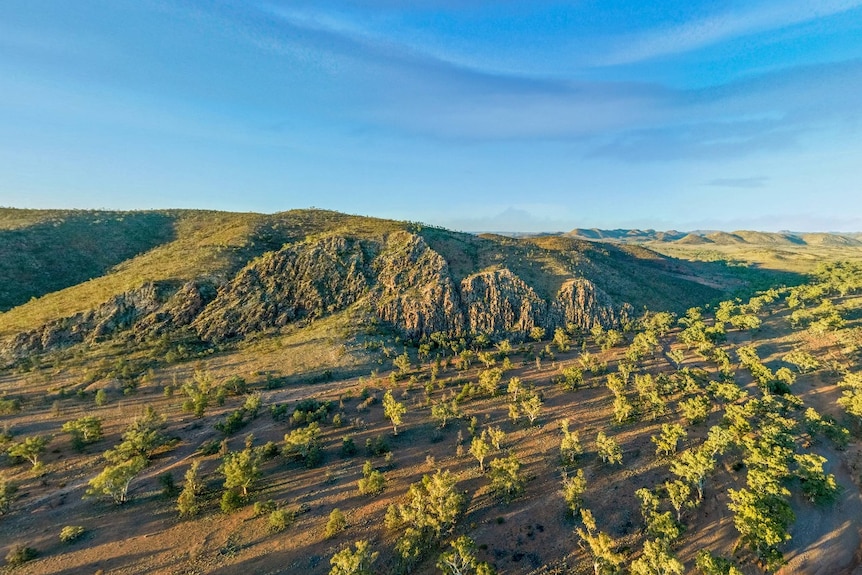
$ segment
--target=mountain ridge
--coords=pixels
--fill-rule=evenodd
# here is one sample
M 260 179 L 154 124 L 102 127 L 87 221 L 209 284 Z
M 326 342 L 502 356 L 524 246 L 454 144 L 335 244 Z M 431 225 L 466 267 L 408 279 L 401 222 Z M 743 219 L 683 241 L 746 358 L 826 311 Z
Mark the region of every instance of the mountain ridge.
M 616 326 L 636 309 L 679 309 L 717 297 L 742 282 L 728 274 L 725 285 L 704 279 L 702 265 L 673 259 L 634 245 L 615 246 L 562 236 L 542 236 L 517 239 L 495 235 L 477 236 L 414 223 L 378 219 L 321 210 L 296 210 L 267 215 L 192 211 L 143 212 L 131 214 L 87 212 L 94 233 L 100 232 L 99 223 L 108 218 L 123 220 L 158 215 L 162 226 L 167 217 L 172 223 L 172 233 L 155 246 L 109 268 L 104 275 L 39 296 L 40 286 L 34 286 L 31 300 L 0 315 L 0 346 L 7 361 L 83 342 L 106 339 L 130 330 L 138 338 L 155 337 L 168 331 L 187 330 L 207 344 L 220 344 L 294 323 L 312 321 L 352 307 L 407 339 L 419 340 L 439 331 L 455 336 L 481 332 L 525 339 L 534 327 L 552 331 L 570 324 L 581 329 Z M 22 237 L 45 222 L 33 214 L 18 214 L 31 220 L 15 229 Z M 51 226 L 63 225 L 62 216 L 50 211 Z

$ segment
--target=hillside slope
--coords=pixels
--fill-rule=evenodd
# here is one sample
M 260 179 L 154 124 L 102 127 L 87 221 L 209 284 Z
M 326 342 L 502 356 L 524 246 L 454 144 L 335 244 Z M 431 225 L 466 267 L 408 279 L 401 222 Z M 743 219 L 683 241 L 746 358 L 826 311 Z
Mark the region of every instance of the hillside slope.
M 725 282 L 704 279 L 703 265 L 674 260 L 636 246 L 615 246 L 553 236 L 518 239 L 492 235 L 476 236 L 413 224 L 314 210 L 298 210 L 270 215 L 188 211 L 53 216 L 9 231 L 18 235 L 31 259 L 54 248 L 86 254 L 89 246 L 100 245 L 102 268 L 123 256 L 131 240 L 112 251 L 98 240 L 104 236 L 100 222 L 111 221 L 118 235 L 130 234 L 128 227 L 137 222 L 139 236 L 149 227 L 153 234 L 133 247 L 154 246 L 140 254 L 112 266 L 103 276 L 39 297 L 0 315 L 0 350 L 7 362 L 83 342 L 96 342 L 127 332 L 140 341 L 183 330 L 207 344 L 219 344 L 299 322 L 300 326 L 347 308 L 413 341 L 441 332 L 448 335 L 507 334 L 523 340 L 536 327 L 551 333 L 558 327 L 614 326 L 642 308 L 680 310 L 718 297 L 740 283 L 728 274 Z M 46 281 L 21 283 L 20 292 L 34 298 L 54 283 Z M 80 271 L 55 278 L 60 285 L 73 283 Z M 16 258 L 8 253 L 2 264 L 13 270 Z M 63 230 L 73 230 L 74 241 L 63 243 Z

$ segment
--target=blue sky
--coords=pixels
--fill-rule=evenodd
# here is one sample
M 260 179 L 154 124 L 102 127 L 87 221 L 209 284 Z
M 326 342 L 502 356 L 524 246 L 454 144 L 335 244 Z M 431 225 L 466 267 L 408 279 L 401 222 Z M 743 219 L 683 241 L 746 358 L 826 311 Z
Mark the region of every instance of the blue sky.
M 862 0 L 684 2 L 459 0 L 221 1 L 145 0 L 75 1 L 7 0 L 0 7 L 0 206 L 140 209 L 179 207 L 271 212 L 313 206 L 354 213 L 422 221 L 466 230 L 565 230 L 575 227 L 649 227 L 664 229 L 862 230 Z

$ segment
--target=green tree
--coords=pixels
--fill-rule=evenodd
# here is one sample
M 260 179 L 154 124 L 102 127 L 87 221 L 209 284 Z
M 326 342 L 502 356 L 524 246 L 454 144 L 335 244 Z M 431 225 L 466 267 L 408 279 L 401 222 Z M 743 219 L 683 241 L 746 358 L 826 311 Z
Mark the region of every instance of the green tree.
M 474 541 L 470 537 L 462 535 L 450 543 L 451 549 L 442 553 L 439 557 L 437 563 L 437 567 L 446 575 L 489 575 L 494 572 L 487 563 L 480 563 L 476 557 L 476 546 Z
M 491 368 L 482 371 L 479 375 L 479 385 L 489 396 L 497 396 L 499 392 L 499 386 L 503 373 L 500 368 Z
M 64 423 L 61 430 L 70 434 L 73 446 L 77 449 L 81 449 L 85 445 L 98 441 L 102 436 L 102 423 L 100 418 L 93 416 L 86 416 Z
M 825 473 L 823 468 L 826 458 L 816 454 L 794 454 L 796 465 L 796 475 L 800 480 L 803 492 L 813 503 L 826 503 L 832 501 L 837 497 L 839 490 L 834 475 Z
M 384 415 L 392 421 L 393 429 L 393 434 L 397 436 L 397 428 L 402 422 L 402 417 L 406 412 L 405 406 L 395 400 L 390 390 L 387 390 L 383 398 Z
M 509 382 L 507 388 L 507 393 L 509 394 L 511 402 L 517 402 L 520 394 L 525 393 L 526 389 L 521 379 L 517 377 L 512 377 Z
M 521 411 L 528 419 L 531 425 L 533 425 L 540 415 L 543 405 L 541 398 L 536 394 L 531 394 L 530 397 L 521 401 Z
M 490 425 L 487 429 L 488 440 L 494 448 L 494 449 L 499 451 L 501 448 L 501 446 L 506 437 L 506 433 L 499 427 L 490 427 Z
M 624 561 L 623 556 L 615 551 L 616 544 L 614 540 L 605 533 L 596 530 L 596 524 L 591 512 L 587 509 L 582 508 L 580 512 L 584 528 L 578 527 L 576 532 L 589 549 L 593 563 L 594 575 L 612 575 L 616 574 Z
M 733 563 L 725 558 L 713 555 L 708 550 L 702 550 L 697 553 L 695 563 L 696 567 L 705 575 L 743 575 L 741 571 L 733 565 Z
M 373 575 L 372 566 L 379 554 L 378 552 L 372 552 L 368 541 L 364 540 L 360 540 L 355 542 L 353 551 L 349 546 L 333 555 L 330 561 L 331 568 L 328 575 Z
M 571 515 L 576 516 L 581 508 L 582 504 L 582 497 L 586 490 L 586 479 L 585 481 L 583 470 L 578 469 L 574 476 L 563 476 L 562 485 L 563 496 Z
M 490 462 L 488 475 L 491 481 L 491 489 L 502 496 L 505 500 L 509 501 L 523 492 L 526 481 L 520 471 L 521 465 L 517 457 L 513 454 L 509 454 L 507 457 L 494 459 Z
M 728 493 L 732 502 L 728 504 L 729 509 L 734 512 L 734 524 L 740 535 L 740 540 L 769 565 L 779 565 L 783 556 L 776 546 L 791 538 L 786 529 L 796 518 L 787 501 L 781 495 L 765 492 L 758 492 L 744 488 L 739 490 L 730 489 Z
M 683 415 L 693 426 L 703 422 L 708 418 L 711 407 L 711 403 L 708 397 L 702 395 L 679 401 L 679 406 L 682 411 Z
M 715 466 L 715 461 L 705 448 L 701 448 L 694 450 L 689 449 L 683 452 L 670 464 L 670 471 L 697 488 L 699 501 L 703 499 L 703 490 L 705 479 L 713 470 Z
M 793 350 L 782 357 L 783 361 L 794 365 L 800 373 L 804 373 L 818 369 L 820 366 L 820 361 L 816 359 L 813 355 L 803 350 Z
M 476 458 L 480 465 L 480 469 L 484 474 L 484 460 L 490 452 L 491 447 L 486 440 L 486 432 L 484 432 L 479 436 L 473 437 L 469 452 Z
M 659 540 L 646 540 L 644 544 L 642 556 L 631 563 L 631 571 L 632 575 L 683 575 L 684 571 L 684 566 L 678 559 L 671 554 L 665 543 Z
M 682 426 L 678 424 L 662 424 L 660 436 L 652 436 L 651 439 L 656 445 L 656 454 L 669 456 L 676 453 L 678 444 L 680 440 L 684 440 L 688 435 Z
M 634 407 L 628 399 L 625 394 L 620 394 L 615 396 L 613 404 L 615 422 L 619 423 L 623 423 L 629 420 L 634 413 Z
M 363 466 L 363 477 L 358 480 L 358 485 L 359 493 L 363 495 L 377 495 L 383 492 L 385 488 L 386 481 L 382 472 L 375 469 L 370 461 L 366 460 Z
M 691 490 L 688 483 L 679 480 L 665 481 L 665 487 L 668 494 L 668 498 L 672 506 L 676 512 L 676 520 L 681 522 L 682 512 L 684 508 L 692 506 L 691 495 Z
M 200 370 L 196 370 L 192 380 L 187 382 L 182 387 L 182 391 L 186 394 L 186 398 L 182 405 L 183 411 L 192 412 L 199 418 L 203 417 L 216 387 L 211 376 L 206 372 Z
M 583 452 L 583 448 L 580 442 L 577 430 L 573 431 L 569 431 L 569 419 L 563 419 L 560 423 L 561 430 L 563 434 L 560 446 L 560 453 L 561 459 L 564 465 L 570 465 L 575 463 L 577 459 Z
M 393 359 L 393 365 L 398 369 L 399 375 L 403 376 L 410 370 L 411 366 L 409 355 L 405 352 Z
M 142 456 L 136 456 L 130 459 L 114 464 L 110 464 L 98 475 L 89 481 L 89 486 L 85 493 L 84 497 L 109 496 L 117 506 L 127 501 L 130 484 L 145 467 L 148 461 Z
M 838 383 L 839 387 L 843 388 L 842 397 L 837 400 L 838 404 L 843 407 L 848 414 L 857 418 L 862 418 L 862 373 L 850 372 Z
M 673 363 L 675 368 L 679 369 L 681 365 L 685 358 L 684 352 L 680 349 L 675 349 L 668 352 L 667 356 Z
M 457 491 L 455 477 L 448 471 L 438 471 L 433 475 L 425 475 L 420 482 L 411 485 L 403 503 L 390 505 L 386 514 L 385 523 L 388 528 L 393 529 L 404 528 L 396 544 L 396 550 L 405 566 L 413 565 L 434 544 L 445 534 L 451 531 L 463 513 L 466 501 L 464 495 Z
M 122 441 L 113 449 L 105 452 L 104 457 L 114 463 L 131 459 L 140 456 L 148 460 L 154 451 L 166 443 L 167 439 L 162 433 L 166 421 L 165 417 L 157 414 L 149 405 L 142 415 L 135 418 L 122 435 Z
M 559 352 L 566 352 L 570 350 L 571 346 L 571 339 L 563 328 L 558 328 L 555 329 L 554 337 L 553 341 Z
M 714 425 L 709 428 L 708 435 L 706 440 L 703 445 L 710 453 L 713 458 L 719 454 L 723 454 L 734 444 L 734 434 L 727 428 L 720 425 Z
M 569 391 L 577 390 L 584 382 L 584 376 L 582 370 L 576 366 L 560 367 L 560 373 L 558 377 L 558 381 L 564 390 Z
M 17 485 L 10 481 L 4 476 L 0 475 L 0 516 L 9 512 L 17 490 Z
M 449 420 L 460 416 L 460 411 L 457 400 L 454 398 L 450 400 L 442 399 L 438 402 L 433 404 L 431 408 L 431 415 L 433 419 L 439 422 L 439 426 L 441 429 L 446 427 Z
M 45 451 L 50 439 L 48 436 L 30 436 L 25 438 L 20 442 L 14 444 L 8 449 L 8 453 L 11 457 L 24 459 L 30 462 L 34 468 L 38 467 L 40 463 L 39 459 Z
M 260 477 L 261 472 L 260 467 L 262 457 L 259 451 L 254 448 L 248 447 L 238 452 L 229 452 L 224 456 L 223 463 L 220 469 L 225 478 L 224 486 L 228 490 L 235 488 L 240 488 L 243 498 L 247 497 L 249 490 Z
M 545 329 L 541 327 L 535 326 L 530 331 L 530 338 L 537 342 L 542 340 L 545 335 Z
M 596 446 L 599 456 L 603 463 L 618 464 L 622 464 L 622 452 L 620 447 L 614 438 L 607 436 L 604 432 L 600 431 L 597 435 L 596 442 Z
M 324 536 L 328 539 L 333 537 L 342 531 L 347 528 L 347 523 L 346 518 L 339 508 L 334 508 L 329 515 L 324 532 Z
M 306 466 L 310 468 L 315 466 L 320 461 L 321 455 L 320 428 L 318 422 L 312 422 L 305 427 L 296 429 L 292 431 L 284 436 L 284 443 L 283 452 L 286 456 L 302 460 Z
M 195 460 L 186 472 L 183 489 L 179 495 L 177 501 L 177 507 L 180 517 L 191 517 L 197 515 L 200 510 L 200 505 L 198 497 L 203 488 L 203 484 L 199 477 L 200 461 Z

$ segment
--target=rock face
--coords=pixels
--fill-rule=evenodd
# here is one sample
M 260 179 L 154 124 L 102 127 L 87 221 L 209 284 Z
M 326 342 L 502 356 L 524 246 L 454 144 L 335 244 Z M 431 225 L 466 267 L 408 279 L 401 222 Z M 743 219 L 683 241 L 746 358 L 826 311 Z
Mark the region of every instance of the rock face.
M 479 273 L 465 278 L 461 284 L 461 291 L 467 319 L 466 326 L 468 331 L 476 333 L 498 333 L 509 332 L 528 333 L 532 328 L 546 323 L 548 304 L 539 297 L 532 288 L 508 269 L 503 269 Z
M 149 283 L 136 290 L 116 296 L 95 310 L 59 320 L 17 336 L 0 348 L 0 355 L 13 360 L 32 353 L 62 348 L 81 342 L 96 341 L 130 329 L 138 339 L 162 335 L 178 328 L 191 327 L 204 341 L 219 342 L 290 324 L 299 320 L 320 318 L 357 304 L 363 306 L 405 337 L 416 339 L 441 331 L 448 334 L 483 333 L 524 337 L 536 326 L 549 330 L 570 325 L 585 329 L 598 325 L 607 327 L 618 323 L 627 312 L 587 279 L 574 277 L 565 282 L 553 299 L 545 300 L 529 284 L 505 267 L 477 272 L 456 283 L 446 260 L 418 235 L 402 230 L 368 240 L 332 235 L 290 244 L 252 261 L 231 280 L 217 288 L 205 282 L 189 282 L 179 287 Z
M 378 278 L 373 298 L 375 313 L 381 320 L 397 328 L 408 338 L 417 338 L 435 332 L 460 333 L 464 321 L 457 290 L 451 276 L 447 262 L 436 252 L 431 249 L 420 236 L 404 232 L 396 232 L 389 236 L 383 251 L 373 264 Z
M 368 279 L 365 274 L 366 259 L 360 242 L 342 237 L 328 237 L 320 240 L 289 245 L 277 251 L 268 253 L 239 272 L 237 276 L 220 290 L 214 301 L 194 320 L 193 325 L 204 340 L 218 341 L 273 327 L 279 327 L 301 318 L 317 318 L 345 308 L 363 296 L 368 287 Z
M 86 341 L 96 341 L 132 327 L 140 318 L 155 311 L 160 307 L 165 294 L 163 287 L 150 283 L 137 290 L 120 294 L 93 310 L 48 323 L 35 330 L 18 334 L 3 350 L 6 355 L 16 358 L 32 353 L 62 348 Z
M 145 316 L 133 326 L 139 339 L 162 335 L 178 327 L 188 325 L 193 321 L 216 296 L 216 291 L 215 287 L 207 283 L 187 282 L 169 297 L 166 302 L 155 311 Z
M 576 278 L 565 282 L 560 289 L 550 308 L 546 328 L 573 325 L 581 329 L 588 330 L 597 325 L 605 327 L 615 325 L 629 315 L 630 311 L 627 303 L 620 307 L 616 306 L 609 296 L 598 288 L 591 282 L 583 278 Z

